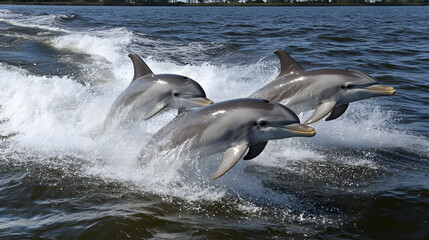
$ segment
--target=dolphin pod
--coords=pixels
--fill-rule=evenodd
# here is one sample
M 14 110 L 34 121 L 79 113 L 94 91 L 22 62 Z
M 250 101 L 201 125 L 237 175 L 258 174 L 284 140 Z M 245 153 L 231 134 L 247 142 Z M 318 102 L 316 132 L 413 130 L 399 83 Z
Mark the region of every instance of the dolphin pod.
M 211 175 L 210 179 L 215 179 L 223 175 L 230 169 L 243 157 L 244 160 L 249 160 L 258 156 L 263 150 L 269 140 L 279 139 L 293 137 L 311 137 L 315 135 L 315 130 L 311 127 L 300 124 L 298 116 L 290 109 L 278 103 L 260 99 L 249 99 L 236 99 L 217 103 L 201 108 L 180 113 L 176 118 L 154 135 L 152 143 L 158 145 L 158 149 L 172 149 L 186 142 L 190 145 L 189 149 L 192 154 L 209 155 L 220 152 L 224 152 L 221 163 L 215 172 Z
M 306 70 L 297 63 L 287 54 L 280 50 L 274 52 L 279 57 L 281 65 L 281 71 L 277 78 L 249 96 L 252 97 L 261 98 L 282 103 L 297 113 L 315 109 L 314 113 L 305 122 L 305 124 L 310 124 L 318 121 L 330 113 L 327 121 L 336 119 L 344 113 L 348 107 L 349 103 L 373 97 L 395 95 L 395 90 L 393 87 L 381 85 L 376 79 L 363 72 L 355 70 L 335 69 L 318 69 Z
M 281 70 L 277 78 L 252 94 L 247 98 L 237 99 L 215 103 L 206 98 L 206 94 L 200 85 L 193 80 L 183 76 L 170 74 L 159 74 L 155 75 L 137 54 L 129 54 L 134 66 L 134 76 L 132 82 L 120 95 L 113 104 L 108 115 L 108 120 L 115 118 L 136 120 L 140 118 L 148 119 L 164 109 L 179 108 L 178 116 L 157 132 L 146 146 L 160 150 L 173 149 L 186 143 L 191 155 L 200 156 L 223 152 L 223 157 L 218 167 L 209 179 L 219 178 L 232 168 L 240 159 L 249 160 L 254 158 L 261 154 L 269 140 L 281 139 L 292 137 L 311 137 L 316 134 L 315 129 L 307 125 L 318 121 L 330 113 L 326 121 L 338 118 L 344 113 L 351 102 L 378 96 L 389 96 L 396 93 L 393 87 L 381 85 L 376 79 L 360 71 L 340 69 L 318 69 L 306 70 L 297 63 L 285 52 L 278 50 L 274 53 L 280 58 Z M 314 113 L 302 125 L 295 112 L 301 112 L 315 109 Z M 139 160 L 145 159 L 144 148 L 141 152 Z
M 214 102 L 207 98 L 202 87 L 195 81 L 185 76 L 170 74 L 154 74 L 142 59 L 136 53 L 129 54 L 134 66 L 134 76 L 130 84 L 117 98 L 112 105 L 106 120 L 107 125 L 115 119 L 119 119 L 120 121 L 144 119 L 147 120 L 163 110 L 186 107 L 186 108 L 199 107 L 209 105 Z

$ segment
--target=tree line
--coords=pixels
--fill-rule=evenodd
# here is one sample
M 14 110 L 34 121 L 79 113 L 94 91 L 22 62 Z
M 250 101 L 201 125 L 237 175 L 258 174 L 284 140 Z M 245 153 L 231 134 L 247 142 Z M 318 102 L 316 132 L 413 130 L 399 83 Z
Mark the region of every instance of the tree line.
M 223 0 L 0 0 L 0 3 L 35 4 L 65 4 L 76 5 L 80 4 L 103 5 L 189 5 L 187 4 L 196 5 L 200 4 L 215 5 L 229 5 L 227 4 L 236 5 L 245 4 L 270 5 L 362 5 L 366 4 L 383 5 L 409 5 L 416 4 L 429 5 L 429 0 L 308 0 L 304 1 L 296 0 Z

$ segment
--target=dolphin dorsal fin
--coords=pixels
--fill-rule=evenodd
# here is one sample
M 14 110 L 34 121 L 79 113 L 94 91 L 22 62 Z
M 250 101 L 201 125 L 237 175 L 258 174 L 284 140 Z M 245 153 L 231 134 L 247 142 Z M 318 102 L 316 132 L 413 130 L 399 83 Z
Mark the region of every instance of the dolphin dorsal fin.
M 153 74 L 153 73 L 149 67 L 147 65 L 142 59 L 140 56 L 134 53 L 130 53 L 128 56 L 130 57 L 133 63 L 134 67 L 134 76 L 132 82 L 136 79 L 140 77 L 148 75 Z
M 274 53 L 279 57 L 281 65 L 281 69 L 280 73 L 277 78 L 294 72 L 299 71 L 304 71 L 305 69 L 298 64 L 295 60 L 282 50 L 276 50 Z

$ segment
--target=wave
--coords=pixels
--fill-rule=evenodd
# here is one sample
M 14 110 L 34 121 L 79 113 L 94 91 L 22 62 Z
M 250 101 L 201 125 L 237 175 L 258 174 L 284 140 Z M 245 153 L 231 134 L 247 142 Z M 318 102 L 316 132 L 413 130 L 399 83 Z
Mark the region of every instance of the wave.
M 113 28 L 115 29 L 99 30 L 92 30 L 84 32 L 75 32 L 61 36 L 59 36 L 49 40 L 51 46 L 59 50 L 65 50 L 72 51 L 76 53 L 82 53 L 94 56 L 102 57 L 111 63 L 115 63 L 116 64 L 123 61 L 123 57 L 126 53 L 124 47 L 130 44 L 134 35 L 131 31 L 125 28 Z
M 160 39 L 124 28 L 102 28 L 70 31 L 62 28 L 58 21 L 67 21 L 80 18 L 76 15 L 38 15 L 24 19 L 24 15 L 5 10 L 0 10 L 0 21 L 13 25 L 61 32 L 61 34 L 40 40 L 62 53 L 82 54 L 90 57 L 90 61 L 71 60 L 74 66 L 86 69 L 86 76 L 46 76 L 33 74 L 23 69 L 0 63 L 0 132 L 8 144 L 5 155 L 13 159 L 14 154 L 27 155 L 23 159 L 58 166 L 74 164 L 70 159 L 86 159 L 79 167 L 83 175 L 120 183 L 145 192 L 176 197 L 189 201 L 219 201 L 232 195 L 243 201 L 239 208 L 249 212 L 260 208 L 252 199 L 264 202 L 276 202 L 282 206 L 283 201 L 297 202 L 293 194 L 275 191 L 264 184 L 271 169 L 276 169 L 280 172 L 288 171 L 304 175 L 313 173 L 303 172 L 298 163 L 319 164 L 339 164 L 372 170 L 378 169 L 380 164 L 371 152 L 375 149 L 399 149 L 427 157 L 429 146 L 427 138 L 408 131 L 392 119 L 393 113 L 383 108 L 382 102 L 375 99 L 351 104 L 345 115 L 335 121 L 327 122 L 321 121 L 315 124 L 317 135 L 309 140 L 299 138 L 270 141 L 266 150 L 257 158 L 251 161 L 241 161 L 227 174 L 215 182 L 207 179 L 218 164 L 221 154 L 200 159 L 181 157 L 177 155 L 182 149 L 158 153 L 149 167 L 145 168 L 136 167 L 136 159 L 141 149 L 158 130 L 176 116 L 176 111 L 172 110 L 144 122 L 118 129 L 113 129 L 100 137 L 95 135 L 113 101 L 130 82 L 133 74 L 132 64 L 126 55 L 132 51 L 141 54 L 154 73 L 172 73 L 188 76 L 201 84 L 210 99 L 220 101 L 247 96 L 277 76 L 278 70 L 272 62 L 262 60 L 241 65 L 209 62 L 207 56 L 230 52 L 237 46 L 210 42 L 177 43 Z M 299 116 L 304 120 L 310 113 Z M 333 39 L 340 41 L 352 41 L 349 39 Z
M 371 153 L 372 149 L 394 149 L 399 148 L 427 156 L 429 144 L 426 138 L 413 135 L 391 120 L 392 113 L 383 109 L 376 101 L 366 101 L 352 104 L 344 116 L 332 122 L 318 122 L 314 126 L 319 134 L 309 140 L 299 138 L 270 141 L 265 152 L 253 161 L 247 162 L 242 161 L 226 175 L 217 181 L 208 181 L 212 170 L 217 167 L 221 154 L 201 159 L 185 158 L 176 156 L 180 150 L 158 154 L 149 168 L 136 168 L 136 159 L 141 149 L 152 135 L 175 116 L 176 111 L 172 110 L 158 116 L 153 119 L 120 129 L 113 130 L 102 136 L 94 137 L 94 132 L 101 124 L 107 111 L 117 95 L 128 85 L 132 76 L 132 64 L 122 52 L 127 52 L 118 44 L 108 55 L 102 56 L 111 60 L 107 63 L 115 73 L 114 77 L 97 89 L 72 77 L 40 76 L 33 75 L 22 69 L 4 64 L 0 64 L 0 100 L 2 104 L 0 119 L 8 119 L 0 125 L 0 130 L 3 136 L 15 134 L 8 138 L 11 152 L 30 154 L 29 159 L 43 162 L 47 158 L 64 155 L 89 161 L 82 166 L 83 174 L 103 179 L 107 181 L 117 181 L 135 186 L 146 192 L 177 197 L 190 201 L 217 201 L 230 195 L 244 195 L 251 199 L 275 199 L 294 198 L 288 194 L 273 192 L 263 184 L 265 176 L 248 169 L 272 168 L 290 171 L 302 171 L 296 164 L 302 161 L 311 164 L 325 162 L 362 167 L 368 169 L 378 169 L 378 164 Z M 277 75 L 277 68 L 268 68 L 272 64 L 262 61 L 245 66 L 215 65 L 208 63 L 197 65 L 181 65 L 171 62 L 160 62 L 147 57 L 147 64 L 157 73 L 174 73 L 188 76 L 200 82 L 209 97 L 217 101 L 247 96 L 255 90 Z M 98 55 L 94 51 L 97 47 L 110 48 L 112 43 L 79 48 L 87 54 Z M 350 156 L 348 151 L 343 152 L 344 148 L 359 150 Z M 62 41 L 68 41 L 68 38 L 58 38 Z M 309 113 L 301 115 L 302 120 Z M 79 38 L 85 43 L 86 38 Z
M 64 15 L 60 15 L 56 16 L 57 20 L 68 22 L 66 21 L 73 21 L 79 19 L 83 19 L 82 17 L 77 14 L 62 14 Z
M 0 9 L 0 18 L 8 17 L 9 18 L 19 16 L 21 16 L 21 14 L 17 12 L 12 11 L 7 9 Z
M 32 15 L 23 14 L 21 13 L 3 9 L 0 9 L 0 21 L 12 26 L 20 27 L 24 28 L 44 30 L 46 31 L 53 32 L 70 33 L 72 30 L 65 29 L 63 25 L 68 22 L 76 20 L 81 19 L 79 15 L 75 14 L 61 14 L 59 15 L 43 13 Z
M 26 28 L 35 29 L 45 30 L 53 32 L 60 32 L 69 33 L 70 31 L 57 26 L 56 25 L 56 17 L 51 15 L 49 16 L 36 16 L 25 18 L 23 15 L 21 19 L 20 18 L 10 19 L 4 18 L 0 18 L 0 22 L 3 22 L 10 25 L 20 27 Z

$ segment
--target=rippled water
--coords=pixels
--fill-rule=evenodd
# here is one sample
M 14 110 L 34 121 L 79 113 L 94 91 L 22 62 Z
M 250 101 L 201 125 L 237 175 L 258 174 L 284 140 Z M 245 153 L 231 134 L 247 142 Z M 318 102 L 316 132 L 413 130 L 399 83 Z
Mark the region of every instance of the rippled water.
M 245 238 L 258 239 L 310 238 L 383 239 L 429 239 L 429 87 L 428 83 L 429 51 L 429 7 L 218 7 L 95 7 L 13 6 L 1 5 L 0 13 L 0 239 L 105 239 L 188 238 L 201 239 Z M 155 73 L 172 73 L 185 75 L 198 81 L 211 99 L 218 101 L 246 96 L 275 78 L 279 71 L 279 62 L 273 52 L 276 48 L 287 51 L 305 68 L 333 67 L 357 69 L 377 77 L 380 81 L 397 89 L 395 96 L 367 100 L 352 104 L 342 117 L 334 121 L 316 123 L 317 136 L 310 139 L 299 138 L 271 141 L 262 155 L 251 161 L 242 161 L 222 178 L 211 182 L 208 178 L 219 162 L 220 154 L 199 160 L 176 158 L 174 152 L 160 154 L 150 169 L 135 168 L 134 161 L 140 150 L 153 134 L 175 116 L 176 111 L 167 112 L 150 120 L 98 136 L 93 135 L 115 98 L 131 81 L 133 70 L 127 55 L 131 51 L 141 54 Z

